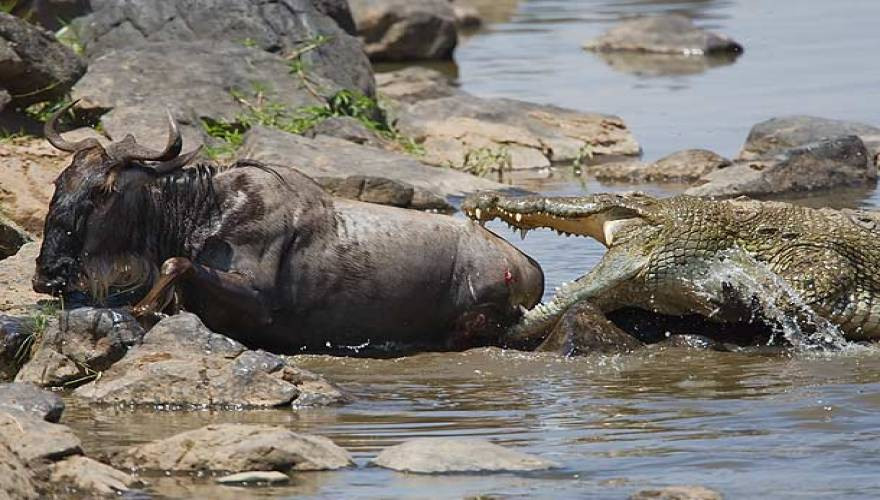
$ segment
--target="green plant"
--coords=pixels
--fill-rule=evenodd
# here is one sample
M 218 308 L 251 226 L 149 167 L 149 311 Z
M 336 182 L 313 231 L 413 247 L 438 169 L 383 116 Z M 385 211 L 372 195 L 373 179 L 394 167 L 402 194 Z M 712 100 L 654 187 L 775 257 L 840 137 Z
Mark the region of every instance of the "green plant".
M 510 152 L 507 148 L 503 146 L 497 149 L 486 147 L 472 149 L 466 152 L 461 165 L 459 166 L 452 165 L 453 168 L 481 177 L 486 176 L 494 172 L 498 173 L 499 181 L 503 180 L 503 172 L 512 170 L 512 157 Z
M 242 40 L 241 41 L 242 45 L 249 48 L 254 48 L 258 47 L 258 43 L 252 38 L 246 38 Z
M 55 39 L 72 50 L 78 55 L 82 56 L 85 52 L 85 46 L 80 35 L 69 22 L 59 19 L 59 23 L 63 26 L 59 30 L 55 32 Z
M 587 162 L 593 160 L 594 156 L 593 146 L 588 143 L 584 143 L 578 150 L 572 164 L 575 173 L 579 173 L 581 168 L 586 165 Z
M 17 366 L 23 366 L 31 357 L 35 346 L 38 345 L 46 331 L 52 318 L 56 317 L 58 313 L 60 304 L 56 301 L 42 301 L 37 309 L 33 311 L 27 319 L 27 327 L 28 333 L 23 341 L 16 351 L 14 358 Z
M 57 111 L 66 105 L 70 100 L 69 96 L 62 96 L 51 101 L 37 103 L 27 107 L 24 111 L 27 116 L 40 123 L 44 123 Z

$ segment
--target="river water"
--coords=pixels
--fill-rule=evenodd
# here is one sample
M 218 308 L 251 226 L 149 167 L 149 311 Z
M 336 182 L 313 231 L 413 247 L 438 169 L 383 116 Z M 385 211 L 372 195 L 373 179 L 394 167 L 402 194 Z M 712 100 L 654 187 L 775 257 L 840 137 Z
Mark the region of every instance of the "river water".
M 872 349 L 832 354 L 781 355 L 648 350 L 630 355 L 564 359 L 551 355 L 480 349 L 462 353 L 420 355 L 390 360 L 298 357 L 297 364 L 327 376 L 352 393 L 355 403 L 339 408 L 294 411 L 178 412 L 86 408 L 71 400 L 64 421 L 75 428 L 89 453 L 97 454 L 130 444 L 149 441 L 213 422 L 269 423 L 329 437 L 352 452 L 360 467 L 340 472 L 299 474 L 291 486 L 250 490 L 213 486 L 209 480 L 152 478 L 153 492 L 170 497 L 231 498 L 304 495 L 328 498 L 461 498 L 470 494 L 551 498 L 624 498 L 640 488 L 672 484 L 701 484 L 721 491 L 729 498 L 868 498 L 880 496 L 880 386 L 880 350 Z M 865 0 L 536 1 L 481 0 L 494 24 L 464 41 L 455 54 L 462 88 L 479 95 L 511 97 L 621 115 L 642 144 L 646 161 L 688 147 L 708 148 L 728 157 L 736 154 L 752 124 L 776 115 L 801 113 L 880 124 L 879 3 Z M 578 47 L 625 16 L 669 11 L 685 12 L 704 25 L 733 36 L 745 45 L 745 54 L 734 63 L 715 67 L 651 68 L 629 61 L 607 61 Z M 427 477 L 411 476 L 364 466 L 382 447 L 423 436 L 477 436 L 560 462 L 564 468 L 545 473 Z M 489 224 L 543 264 L 549 290 L 592 267 L 603 253 L 597 243 L 534 230 L 525 241 Z M 521 181 L 524 187 L 556 195 L 637 188 L 659 195 L 676 193 L 676 186 L 609 186 L 564 174 L 542 172 Z M 880 203 L 875 190 L 853 190 L 803 201 L 816 205 L 877 207 Z

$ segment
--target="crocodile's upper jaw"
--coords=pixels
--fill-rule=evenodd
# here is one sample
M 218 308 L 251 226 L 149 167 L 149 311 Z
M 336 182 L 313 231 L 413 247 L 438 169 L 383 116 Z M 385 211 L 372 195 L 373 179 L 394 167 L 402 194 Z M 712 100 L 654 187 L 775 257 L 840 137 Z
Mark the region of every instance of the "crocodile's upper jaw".
M 548 228 L 566 235 L 587 236 L 595 239 L 607 247 L 612 247 L 616 233 L 625 225 L 638 219 L 628 215 L 616 215 L 609 212 L 602 212 L 590 215 L 570 216 L 560 216 L 545 212 L 538 212 L 526 213 L 498 208 L 474 208 L 465 212 L 468 217 L 481 223 L 497 218 L 502 220 L 510 225 L 523 231 L 523 235 L 529 230 L 540 228 Z

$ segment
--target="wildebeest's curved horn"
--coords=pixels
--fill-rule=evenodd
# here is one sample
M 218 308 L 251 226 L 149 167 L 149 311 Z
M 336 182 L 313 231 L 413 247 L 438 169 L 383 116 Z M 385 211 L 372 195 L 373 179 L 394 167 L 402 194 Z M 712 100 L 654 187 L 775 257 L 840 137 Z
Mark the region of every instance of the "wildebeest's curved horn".
M 82 149 L 95 146 L 100 144 L 95 138 L 88 138 L 75 142 L 70 142 L 64 139 L 56 129 L 57 119 L 78 103 L 80 100 L 75 100 L 54 113 L 51 116 L 44 126 L 44 134 L 47 140 L 56 148 L 62 151 L 69 152 L 75 152 Z
M 202 146 L 200 146 L 190 152 L 173 159 L 151 166 L 157 174 L 162 175 L 169 173 L 186 165 L 196 157 L 200 151 Z
M 182 147 L 182 139 L 177 122 L 172 115 L 170 111 L 167 112 L 169 126 L 168 137 L 168 141 L 163 151 L 157 151 L 138 144 L 129 136 L 119 142 L 117 142 L 110 146 L 110 155 L 118 160 L 168 161 L 176 158 L 180 154 Z

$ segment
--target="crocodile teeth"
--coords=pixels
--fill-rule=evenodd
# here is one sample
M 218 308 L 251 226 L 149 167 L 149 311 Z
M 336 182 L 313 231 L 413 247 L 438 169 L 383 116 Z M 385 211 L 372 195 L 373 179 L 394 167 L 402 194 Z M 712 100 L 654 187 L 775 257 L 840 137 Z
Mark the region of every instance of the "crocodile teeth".
M 520 235 L 522 240 L 524 240 L 525 239 L 528 232 L 528 229 L 522 228 L 520 230 Z
M 521 222 L 522 218 L 522 214 L 518 213 L 515 215 L 515 219 L 517 222 Z
M 478 209 L 475 209 L 474 213 L 477 219 L 480 219 L 481 217 L 481 209 L 477 208 Z

